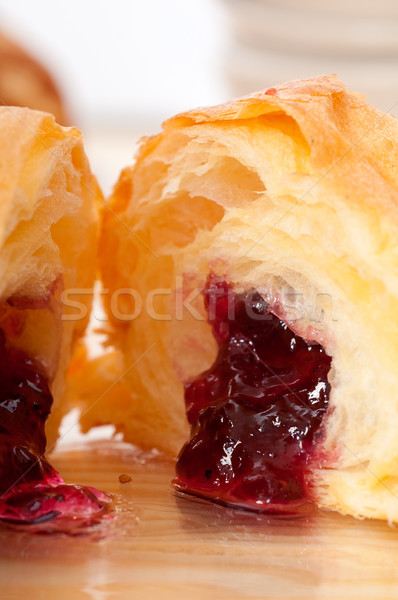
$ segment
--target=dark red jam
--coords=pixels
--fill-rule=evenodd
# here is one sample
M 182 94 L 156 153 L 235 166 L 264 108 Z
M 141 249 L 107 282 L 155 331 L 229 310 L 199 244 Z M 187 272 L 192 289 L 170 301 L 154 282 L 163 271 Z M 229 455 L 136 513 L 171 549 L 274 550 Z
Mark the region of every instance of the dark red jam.
M 322 419 L 327 409 L 330 386 L 327 378 L 332 360 L 319 344 L 309 343 L 291 331 L 287 325 L 271 312 L 268 304 L 256 290 L 246 294 L 235 293 L 227 283 L 210 275 L 205 291 L 205 304 L 214 335 L 219 347 L 217 357 L 211 368 L 185 385 L 185 397 L 188 420 L 191 425 L 191 438 L 182 449 L 177 461 L 175 484 L 179 490 L 224 504 L 262 511 L 280 512 L 293 510 L 308 498 L 308 484 L 306 476 L 320 430 Z
M 51 410 L 52 398 L 44 372 L 39 365 L 22 351 L 6 344 L 4 333 L 0 330 L 0 520 L 16 523 L 40 523 L 61 515 L 74 518 L 88 518 L 105 510 L 105 502 L 110 500 L 107 496 L 93 489 L 76 485 L 67 485 L 45 457 L 46 442 L 45 423 Z

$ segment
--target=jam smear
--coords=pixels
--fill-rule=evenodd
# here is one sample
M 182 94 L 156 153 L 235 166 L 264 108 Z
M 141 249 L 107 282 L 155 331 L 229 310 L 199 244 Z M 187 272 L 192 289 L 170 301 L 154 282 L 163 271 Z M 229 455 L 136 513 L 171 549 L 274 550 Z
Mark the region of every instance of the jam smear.
M 271 312 L 268 304 L 258 292 L 235 293 L 226 282 L 210 274 L 204 293 L 206 307 L 214 336 L 219 346 L 217 358 L 209 369 L 185 385 L 186 410 L 191 429 L 191 438 L 182 449 L 177 460 L 175 486 L 181 491 L 228 505 L 259 511 L 282 512 L 295 512 L 309 496 L 306 472 L 313 457 L 322 419 L 327 409 L 330 386 L 327 378 L 332 360 L 319 344 L 307 342 L 289 329 L 287 325 Z
M 51 410 L 52 398 L 43 369 L 23 351 L 7 344 L 4 332 L 0 329 L 0 520 L 16 523 L 41 523 L 62 515 L 68 518 L 91 518 L 105 511 L 109 496 L 92 488 L 66 484 L 45 456 L 46 441 L 45 430 L 45 423 Z

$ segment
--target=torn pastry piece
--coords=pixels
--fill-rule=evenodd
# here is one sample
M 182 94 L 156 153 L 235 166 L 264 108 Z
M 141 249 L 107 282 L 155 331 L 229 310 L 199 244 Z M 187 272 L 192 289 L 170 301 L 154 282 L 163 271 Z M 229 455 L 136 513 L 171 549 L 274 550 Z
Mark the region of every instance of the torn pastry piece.
M 132 394 L 128 411 L 115 408 L 114 423 L 127 439 L 177 454 L 176 485 L 186 492 L 230 505 L 260 510 L 296 510 L 304 500 L 351 515 L 398 520 L 397 354 L 398 310 L 398 121 L 368 105 L 361 96 L 350 91 L 333 75 L 291 82 L 218 106 L 185 112 L 165 122 L 162 134 L 142 141 L 135 166 L 124 170 L 110 200 L 111 211 L 104 215 L 101 256 L 106 308 L 114 327 L 116 346 L 124 352 L 123 385 Z
M 64 512 L 99 511 L 98 500 L 95 494 L 82 488 L 65 486 L 61 478 L 46 458 L 46 428 L 51 449 L 56 438 L 61 418 L 68 407 L 61 404 L 64 388 L 64 376 L 75 342 L 85 331 L 92 299 L 91 291 L 96 272 L 96 254 L 98 223 L 96 204 L 101 194 L 84 152 L 81 133 L 73 128 L 65 129 L 55 123 L 52 115 L 23 108 L 0 107 L 0 116 L 0 370 L 1 374 L 0 409 L 0 518 L 15 521 L 39 521 Z
M 0 33 L 0 99 L 1 105 L 7 105 L 27 107 L 52 113 L 58 123 L 67 124 L 67 117 L 63 100 L 57 86 L 52 77 L 44 67 L 27 52 L 2 33 Z

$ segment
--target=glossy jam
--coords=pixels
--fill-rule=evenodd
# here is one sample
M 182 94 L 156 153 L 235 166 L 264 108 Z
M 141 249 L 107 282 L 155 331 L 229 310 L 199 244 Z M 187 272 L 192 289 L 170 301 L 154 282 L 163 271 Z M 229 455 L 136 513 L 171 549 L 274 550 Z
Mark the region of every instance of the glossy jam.
M 39 523 L 62 515 L 75 518 L 95 516 L 105 510 L 106 495 L 93 489 L 75 485 L 67 485 L 45 457 L 46 442 L 45 431 L 45 423 L 51 410 L 52 398 L 45 375 L 40 366 L 22 351 L 7 345 L 4 334 L 0 329 L 0 519 L 16 523 Z
M 187 414 L 191 427 L 191 438 L 181 451 L 177 462 L 175 483 L 178 489 L 225 504 L 258 510 L 290 511 L 299 506 L 308 495 L 306 472 L 312 459 L 323 416 L 327 409 L 330 386 L 327 378 L 332 360 L 320 345 L 307 343 L 288 328 L 286 324 L 270 312 L 268 304 L 256 291 L 246 294 L 236 294 L 226 283 L 210 275 L 205 292 L 205 303 L 215 339 L 219 347 L 217 358 L 211 368 L 184 386 Z

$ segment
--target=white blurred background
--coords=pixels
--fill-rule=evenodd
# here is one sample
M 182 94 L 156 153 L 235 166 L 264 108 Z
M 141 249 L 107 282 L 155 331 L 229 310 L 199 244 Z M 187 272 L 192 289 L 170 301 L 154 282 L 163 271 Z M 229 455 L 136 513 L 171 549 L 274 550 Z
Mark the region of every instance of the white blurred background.
M 79 125 L 109 125 L 117 127 L 159 127 L 162 120 L 178 111 L 204 103 L 221 101 L 227 97 L 222 64 L 227 29 L 222 4 L 215 0 L 201 0 L 197 2 L 182 0 L 55 0 L 0 0 L 0 27 L 38 58 L 47 66 L 60 85 L 64 94 Z
M 140 135 L 155 133 L 159 130 L 162 120 L 182 110 L 205 104 L 212 104 L 293 78 L 335 72 L 351 87 L 366 94 L 369 100 L 384 110 L 397 114 L 398 88 L 398 0 L 223 0 L 144 0 L 33 0 L 0 0 L 0 28 L 45 65 L 59 84 L 72 119 L 83 131 L 93 167 L 107 194 L 121 167 L 132 161 L 135 143 Z

